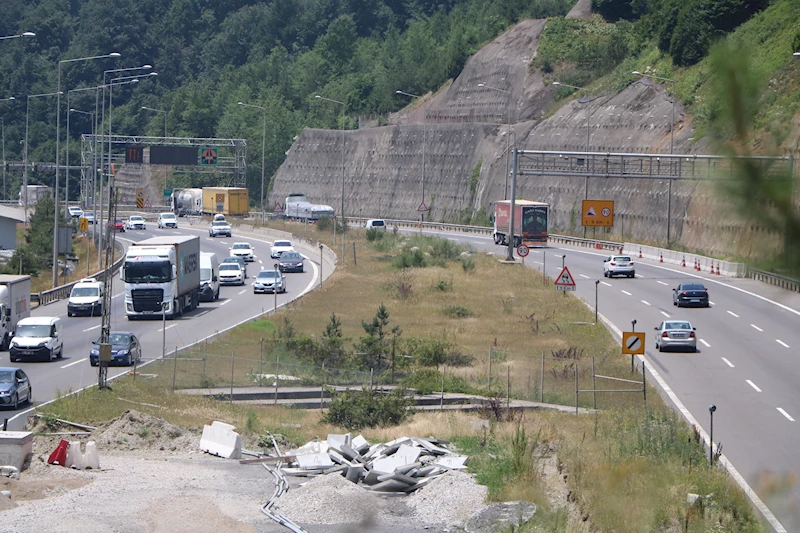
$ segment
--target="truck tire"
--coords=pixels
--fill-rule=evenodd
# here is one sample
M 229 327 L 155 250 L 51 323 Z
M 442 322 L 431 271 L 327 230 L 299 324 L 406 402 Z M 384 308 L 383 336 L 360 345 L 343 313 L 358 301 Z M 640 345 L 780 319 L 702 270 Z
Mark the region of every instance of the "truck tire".
M 496 233 L 493 235 L 494 239 L 494 243 L 497 245 L 499 245 L 501 241 L 502 240 L 500 235 Z

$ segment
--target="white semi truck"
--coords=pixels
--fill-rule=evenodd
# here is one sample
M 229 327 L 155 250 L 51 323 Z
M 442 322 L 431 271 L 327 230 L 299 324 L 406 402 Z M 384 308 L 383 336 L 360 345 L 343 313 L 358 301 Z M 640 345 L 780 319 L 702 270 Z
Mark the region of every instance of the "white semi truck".
M 128 319 L 143 318 L 159 318 L 164 314 L 171 319 L 197 307 L 199 300 L 200 278 L 200 259 L 199 236 L 174 236 L 155 237 L 134 243 L 127 250 L 124 264 L 120 275 L 125 284 L 125 308 Z M 166 305 L 162 311 L 162 301 Z
M 24 275 L 0 275 L 0 352 L 8 349 L 12 333 L 18 321 L 30 316 L 30 291 L 31 285 L 30 276 Z
M 309 202 L 305 194 L 299 193 L 292 193 L 285 199 L 284 214 L 287 218 L 302 220 L 318 220 L 319 218 L 326 217 L 332 218 L 335 215 L 333 207 L 321 204 L 313 204 Z

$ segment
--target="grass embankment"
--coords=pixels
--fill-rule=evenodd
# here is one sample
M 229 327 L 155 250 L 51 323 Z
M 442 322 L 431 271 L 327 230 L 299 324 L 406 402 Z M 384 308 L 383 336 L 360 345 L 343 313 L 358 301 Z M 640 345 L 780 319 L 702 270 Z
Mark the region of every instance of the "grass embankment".
M 512 396 L 574 405 L 576 368 L 580 389 L 592 388 L 592 356 L 597 374 L 636 379 L 641 378 L 604 328 L 592 326 L 593 313 L 575 298 L 555 292 L 550 281 L 534 270 L 499 264 L 496 259 L 476 252 L 463 260 L 449 242 L 388 234 L 381 240 L 369 244 L 360 230 L 348 233 L 347 260 L 324 285 L 278 313 L 274 323 L 269 315 L 233 330 L 204 347 L 179 354 L 178 360 L 155 363 L 144 370 L 154 376 L 116 380 L 113 391 L 89 390 L 48 405 L 45 410 L 59 417 L 91 424 L 109 419 L 132 407 L 181 425 L 197 427 L 216 419 L 235 424 L 252 449 L 267 431 L 280 434 L 296 445 L 343 429 L 322 423 L 319 413 L 262 405 L 245 405 L 172 393 L 173 379 L 177 387 L 254 385 L 260 372 L 302 376 L 305 384 L 331 383 L 336 376 L 342 382 L 363 383 L 369 379 L 368 369 L 354 369 L 344 358 L 323 373 L 319 363 L 286 348 L 305 335 L 319 340 L 332 312 L 338 316 L 351 360 L 357 359 L 353 344 L 366 334 L 361 321 L 369 323 L 382 302 L 390 314 L 387 329 L 400 325 L 403 356 L 413 352 L 412 358 L 396 356 L 396 381 L 432 374 L 436 383 L 444 370 L 447 389 L 487 390 L 490 351 L 492 347 L 492 393 L 504 393 L 508 378 Z M 624 532 L 687 531 L 762 531 L 741 491 L 719 468 L 709 468 L 703 446 L 689 428 L 663 404 L 651 388 L 645 410 L 640 393 L 598 393 L 598 413 L 589 416 L 548 412 L 463 414 L 447 412 L 418 413 L 404 425 L 363 430 L 367 440 L 387 440 L 403 435 L 434 436 L 451 440 L 471 457 L 470 468 L 489 488 L 492 501 L 527 499 L 540 506 L 533 521 L 519 531 L 588 531 L 587 522 L 596 530 Z M 451 362 L 474 358 L 471 365 L 421 367 L 426 353 L 416 348 L 423 339 L 449 342 Z M 687 493 L 715 494 L 701 506 L 686 506 Z M 435 266 L 399 270 L 391 265 L 420 259 Z M 334 248 L 331 235 L 309 228 L 309 237 L 316 236 Z M 583 392 L 579 404 L 591 408 L 594 396 Z M 620 388 L 618 384 L 597 379 L 597 388 Z M 389 382 L 386 370 L 374 379 Z M 304 229 L 287 223 L 301 235 Z
M 74 267 L 73 273 L 63 276 L 59 276 L 59 285 L 70 283 L 79 280 L 95 273 L 99 270 L 97 263 L 97 248 L 88 236 L 77 236 L 73 238 L 73 253 L 79 260 L 70 262 Z M 31 292 L 36 293 L 48 290 L 52 288 L 52 277 L 50 269 L 39 270 L 39 276 L 31 276 Z M 114 260 L 118 259 L 119 255 L 115 249 Z M 91 251 L 87 250 L 91 245 Z M 86 257 L 89 252 L 90 256 Z

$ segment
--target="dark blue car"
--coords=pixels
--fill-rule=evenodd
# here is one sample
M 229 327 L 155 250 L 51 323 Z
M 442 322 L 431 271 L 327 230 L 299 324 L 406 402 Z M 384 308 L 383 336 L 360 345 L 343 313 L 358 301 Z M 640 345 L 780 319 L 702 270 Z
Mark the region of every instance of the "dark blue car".
M 137 337 L 133 334 L 129 332 L 110 332 L 108 343 L 111 344 L 112 358 L 108 365 L 120 365 L 131 366 L 141 360 L 141 346 Z M 93 342 L 89 357 L 91 366 L 98 366 L 99 360 L 100 338 Z
M 14 367 L 0 367 L 0 406 L 13 408 L 14 410 L 18 409 L 20 404 L 27 403 L 32 403 L 32 389 L 29 379 L 22 369 Z

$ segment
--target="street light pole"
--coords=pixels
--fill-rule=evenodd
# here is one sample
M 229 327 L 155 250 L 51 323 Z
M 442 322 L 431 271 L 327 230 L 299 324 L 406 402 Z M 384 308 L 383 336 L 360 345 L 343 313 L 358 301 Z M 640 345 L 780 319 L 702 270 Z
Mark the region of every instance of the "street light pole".
M 4 119 L 0 117 L 0 125 L 2 125 L 2 153 L 3 175 L 3 199 L 8 200 L 7 194 L 6 183 L 6 171 L 5 167 L 6 163 L 5 144 Z M 9 101 L 16 101 L 15 97 L 11 96 L 12 97 L 4 98 L 0 99 L 0 102 Z
M 421 201 L 420 208 L 424 204 L 425 188 L 426 158 L 427 132 L 427 103 L 425 103 L 423 107 L 423 132 L 422 155 L 422 167 L 421 190 Z M 400 94 L 414 98 L 421 98 L 421 96 L 399 90 L 395 90 L 396 94 Z M 420 211 L 421 222 L 424 222 L 424 211 Z M 422 229 L 420 225 L 420 231 Z
M 277 297 L 278 291 L 277 284 L 278 280 L 281 275 L 279 268 L 279 264 L 274 262 L 275 276 L 275 280 L 273 284 L 274 302 L 274 312 L 277 313 Z M 277 375 L 276 378 L 277 381 Z
M 265 221 L 265 150 L 266 128 L 266 107 L 262 106 L 244 103 L 240 101 L 237 104 L 241 106 L 258 109 L 262 111 L 263 132 L 262 139 L 261 182 L 260 204 L 262 219 L 262 226 Z
M 506 125 L 507 129 L 506 136 L 507 141 L 506 150 L 506 167 L 504 193 L 504 199 L 508 199 L 508 185 L 509 163 L 509 159 L 510 155 L 509 151 L 511 130 L 510 132 L 511 125 L 510 122 L 510 106 L 508 106 L 506 110 Z M 484 88 L 508 94 L 510 99 L 511 92 L 507 90 L 502 89 L 489 86 L 483 83 L 478 83 L 478 87 Z
M 58 229 L 59 207 L 59 174 L 60 152 L 60 120 L 61 70 L 62 64 L 80 61 L 84 61 L 107 58 L 116 58 L 122 55 L 116 52 L 108 54 L 79 58 L 58 61 L 57 101 L 56 150 L 54 193 L 55 206 L 54 209 L 54 228 L 52 256 L 53 265 L 52 268 L 52 281 L 54 289 L 57 285 L 58 281 L 58 267 L 57 263 L 58 249 Z M 65 197 L 65 206 L 68 201 Z
M 142 106 L 141 109 L 151 111 L 158 113 L 164 113 L 164 138 L 166 141 L 167 135 L 167 116 L 168 114 L 166 110 L 157 109 L 145 106 Z M 164 184 L 163 188 L 165 192 L 167 189 L 167 167 L 165 164 L 164 169 Z
M 709 466 L 713 466 L 713 415 L 716 410 L 716 405 L 713 404 L 709 406 L 710 419 L 709 452 Z
M 28 221 L 27 217 L 28 199 L 28 145 L 29 123 L 29 117 L 30 99 L 37 97 L 55 96 L 58 93 L 42 93 L 44 94 L 27 95 L 26 113 L 25 142 L 24 157 L 23 182 L 23 195 L 24 213 L 25 225 Z
M 315 95 L 315 98 L 342 105 L 341 120 L 341 143 L 342 147 L 341 160 L 341 212 L 342 229 L 341 232 L 342 250 L 341 259 L 343 266 L 345 263 L 345 229 L 346 223 L 344 209 L 344 193 L 345 189 L 344 185 L 345 179 L 345 166 L 344 159 L 345 149 L 344 122 L 345 110 L 346 106 L 345 102 L 323 97 L 319 95 Z
M 0 40 L 4 40 L 17 38 L 24 37 L 34 37 L 37 35 L 33 32 L 24 32 L 24 33 L 16 35 L 2 36 L 0 36 Z

